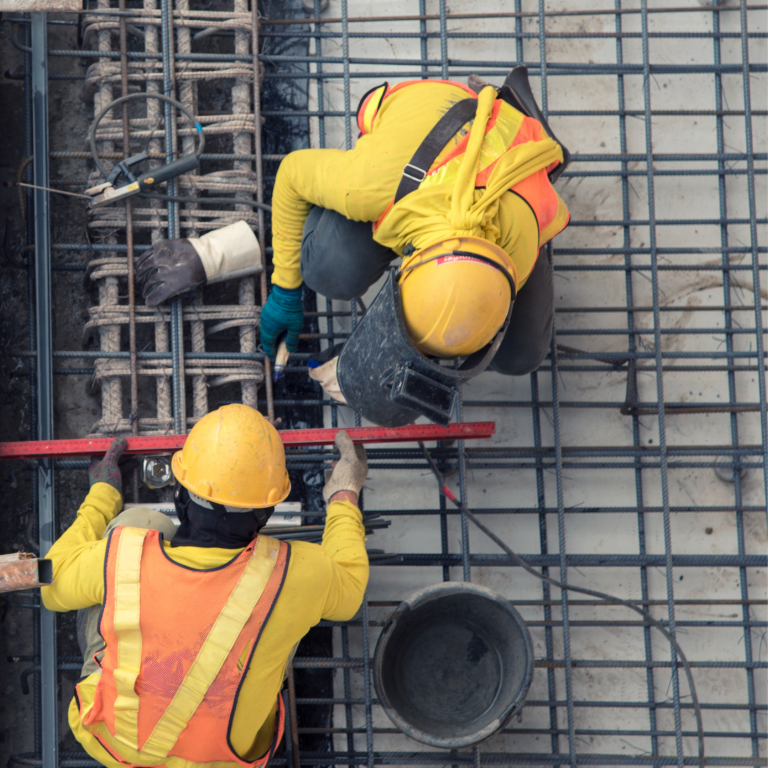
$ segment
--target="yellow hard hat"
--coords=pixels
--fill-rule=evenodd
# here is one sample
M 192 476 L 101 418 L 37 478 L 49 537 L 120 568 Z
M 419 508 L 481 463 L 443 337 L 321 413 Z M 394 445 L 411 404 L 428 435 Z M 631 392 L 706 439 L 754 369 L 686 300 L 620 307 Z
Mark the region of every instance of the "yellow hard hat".
M 423 354 L 441 357 L 465 356 L 480 350 L 492 340 L 504 323 L 515 293 L 517 275 L 514 263 L 504 250 L 484 239 L 476 237 L 464 237 L 440 241 L 420 250 L 403 262 L 398 279 L 405 325 L 412 342 Z M 497 264 L 508 272 L 513 282 L 512 286 L 502 270 L 493 266 L 489 261 Z
M 208 501 L 228 506 L 243 508 L 262 508 L 272 506 L 284 500 L 289 494 L 291 486 L 286 468 L 284 447 L 278 431 L 256 410 L 243 404 L 230 404 L 209 413 L 199 420 L 190 432 L 182 450 L 174 454 L 172 464 L 174 476 L 187 490 Z

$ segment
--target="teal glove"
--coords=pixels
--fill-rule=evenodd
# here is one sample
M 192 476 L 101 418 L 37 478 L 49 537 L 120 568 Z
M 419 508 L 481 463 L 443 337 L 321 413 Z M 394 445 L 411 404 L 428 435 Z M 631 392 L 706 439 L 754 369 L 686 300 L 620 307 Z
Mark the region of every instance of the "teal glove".
M 273 284 L 272 291 L 261 311 L 260 320 L 260 335 L 262 348 L 267 356 L 274 360 L 278 341 L 282 334 L 286 333 L 286 345 L 289 352 L 295 351 L 299 342 L 299 335 L 304 325 L 303 291 L 301 287 L 294 289 L 286 289 Z

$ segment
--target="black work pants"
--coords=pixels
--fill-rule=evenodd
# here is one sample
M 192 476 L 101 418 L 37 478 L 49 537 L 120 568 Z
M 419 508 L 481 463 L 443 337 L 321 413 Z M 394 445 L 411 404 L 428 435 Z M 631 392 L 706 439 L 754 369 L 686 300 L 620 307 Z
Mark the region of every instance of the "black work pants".
M 396 256 L 393 251 L 374 241 L 371 223 L 351 221 L 334 211 L 314 207 L 305 222 L 301 250 L 301 271 L 304 282 L 318 293 L 332 299 L 349 300 L 362 296 L 368 288 L 380 278 Z M 553 325 L 553 308 L 554 302 L 551 265 L 545 254 L 541 254 L 523 289 L 519 291 L 515 301 L 509 328 L 489 368 L 505 375 L 525 375 L 537 369 L 549 351 Z

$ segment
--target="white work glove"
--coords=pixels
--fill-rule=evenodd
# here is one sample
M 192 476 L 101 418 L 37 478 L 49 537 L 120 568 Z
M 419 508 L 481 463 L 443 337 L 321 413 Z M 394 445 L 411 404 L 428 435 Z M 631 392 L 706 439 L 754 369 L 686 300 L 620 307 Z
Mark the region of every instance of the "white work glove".
M 207 233 L 201 237 L 159 241 L 141 255 L 135 262 L 135 275 L 148 307 L 154 307 L 179 294 L 205 283 L 209 284 L 254 274 L 262 268 L 261 255 L 258 240 L 249 225 L 244 220 Z
M 347 401 L 341 390 L 338 382 L 337 371 L 339 356 L 337 356 L 315 368 L 308 369 L 309 377 L 319 383 L 326 394 L 336 401 L 346 405 Z
M 207 233 L 199 238 L 189 238 L 189 242 L 198 254 L 205 270 L 207 284 L 252 274 L 260 270 L 262 264 L 259 243 L 252 229 L 246 222 L 242 220 L 233 224 Z
M 367 476 L 368 469 L 366 453 L 363 445 L 355 445 L 347 432 L 342 430 L 337 433 L 335 443 L 340 452 L 341 457 L 326 482 L 323 492 L 324 499 L 328 502 L 335 493 L 342 491 L 349 491 L 359 495 Z

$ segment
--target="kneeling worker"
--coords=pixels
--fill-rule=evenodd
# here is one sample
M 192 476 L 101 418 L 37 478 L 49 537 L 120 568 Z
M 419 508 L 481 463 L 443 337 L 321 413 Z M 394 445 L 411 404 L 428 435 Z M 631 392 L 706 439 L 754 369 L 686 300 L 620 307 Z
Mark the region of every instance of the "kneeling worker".
M 570 157 L 551 131 L 532 96 L 525 67 L 517 67 L 498 91 L 472 75 L 469 86 L 453 81 L 419 80 L 373 88 L 362 100 L 356 115 L 361 135 L 353 150 L 307 149 L 289 153 L 279 167 L 272 200 L 273 289 L 260 317 L 263 350 L 273 357 L 276 340 L 287 330 L 289 342 L 302 326 L 301 282 L 328 298 L 347 300 L 359 297 L 382 276 L 394 257 L 403 257 L 396 278 L 405 326 L 413 345 L 427 357 L 448 358 L 469 356 L 485 347 L 510 323 L 489 365 L 493 371 L 518 376 L 536 370 L 548 352 L 553 324 L 553 294 L 551 266 L 539 249 L 567 226 L 568 208 L 552 186 Z
M 228 405 L 203 417 L 190 433 L 183 449 L 173 456 L 176 507 L 181 523 L 177 531 L 165 514 L 135 507 L 122 513 L 120 458 L 127 444 L 123 438 L 115 440 L 103 460 L 92 462 L 89 474 L 91 488 L 73 523 L 46 556 L 53 561 L 54 583 L 40 591 L 46 608 L 58 611 L 78 610 L 78 638 L 86 661 L 69 710 L 69 723 L 77 739 L 94 759 L 111 768 L 128 765 L 192 768 L 215 762 L 219 766 L 266 766 L 283 735 L 284 707 L 279 691 L 295 645 L 320 619 L 349 620 L 359 608 L 369 576 L 361 513 L 355 504 L 367 473 L 366 453 L 341 431 L 336 440 L 342 456 L 323 492 L 329 506 L 322 546 L 298 541 L 282 542 L 259 533 L 274 509 L 291 492 L 280 434 L 256 410 L 244 405 Z
M 289 153 L 279 167 L 272 199 L 273 289 L 260 314 L 260 337 L 264 352 L 272 359 L 283 335 L 289 352 L 296 348 L 304 322 L 302 282 L 327 298 L 345 300 L 359 297 L 382 276 L 396 256 L 404 261 L 386 283 L 343 350 L 330 350 L 311 374 L 333 398 L 347 403 L 372 422 L 392 427 L 415 420 L 420 413 L 445 424 L 450 417 L 458 385 L 487 368 L 506 375 L 524 375 L 537 369 L 550 349 L 554 303 L 551 265 L 540 249 L 568 225 L 568 210 L 553 185 L 568 162 L 568 152 L 557 140 L 533 98 L 525 67 L 516 67 L 498 91 L 473 76 L 469 86 L 453 81 L 421 80 L 375 87 L 363 99 L 356 114 L 361 135 L 353 150 L 307 149 Z M 167 241 L 148 251 L 136 267 L 148 304 L 153 305 L 192 283 L 187 274 L 218 276 L 223 268 L 203 268 L 195 251 L 186 241 Z M 465 358 L 452 377 L 439 359 Z M 225 246 L 227 264 L 234 246 Z M 248 250 L 242 238 L 238 249 Z

